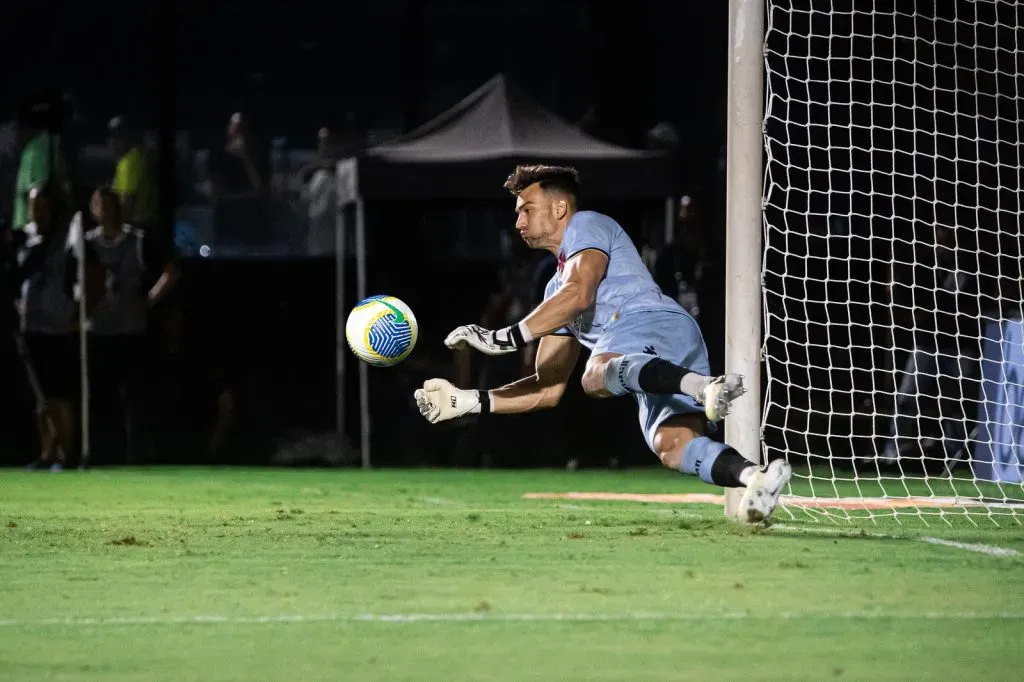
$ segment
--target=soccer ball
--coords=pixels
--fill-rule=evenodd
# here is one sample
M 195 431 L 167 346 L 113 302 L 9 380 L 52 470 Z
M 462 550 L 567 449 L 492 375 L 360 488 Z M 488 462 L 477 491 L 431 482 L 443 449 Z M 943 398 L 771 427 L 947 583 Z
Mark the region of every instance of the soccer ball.
M 370 297 L 359 302 L 348 316 L 346 324 L 346 339 L 352 352 L 363 361 L 374 366 L 393 366 L 405 359 L 414 348 L 418 335 L 418 325 L 415 317 L 409 306 L 399 299 L 391 296 L 380 295 Z

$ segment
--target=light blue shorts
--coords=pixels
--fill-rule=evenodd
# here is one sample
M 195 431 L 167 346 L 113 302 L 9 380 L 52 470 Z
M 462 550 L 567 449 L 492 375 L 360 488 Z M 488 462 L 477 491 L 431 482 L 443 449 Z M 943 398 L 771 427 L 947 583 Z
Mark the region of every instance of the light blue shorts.
M 685 312 L 656 311 L 630 313 L 607 325 L 592 351 L 592 355 L 609 352 L 621 354 L 649 354 L 688 368 L 698 374 L 710 375 L 710 368 L 706 346 L 696 320 Z M 704 414 L 704 408 L 691 397 L 684 395 L 661 395 L 633 394 L 639 405 L 639 421 L 648 445 L 654 452 L 654 436 L 659 426 L 668 419 L 679 414 Z

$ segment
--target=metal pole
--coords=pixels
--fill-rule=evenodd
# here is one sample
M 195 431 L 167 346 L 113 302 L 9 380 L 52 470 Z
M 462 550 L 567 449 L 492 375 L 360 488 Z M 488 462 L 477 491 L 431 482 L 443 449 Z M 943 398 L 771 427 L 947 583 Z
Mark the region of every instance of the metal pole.
M 674 197 L 670 196 L 665 198 L 665 221 L 664 246 L 668 246 L 674 242 L 675 232 L 675 201 Z
M 764 0 L 730 0 L 728 87 L 726 273 L 726 370 L 744 375 L 748 394 L 736 403 L 726 421 L 726 441 L 751 461 L 759 462 L 761 458 L 760 352 L 761 348 L 761 269 L 763 114 L 763 60 Z M 730 488 L 726 493 L 725 513 L 731 516 L 737 506 L 741 492 Z
M 361 435 L 361 451 L 362 467 L 367 468 L 371 467 L 370 446 L 370 433 L 371 429 L 369 407 L 368 366 L 363 362 L 359 362 L 360 413 Z M 367 264 L 364 203 L 361 198 L 356 201 L 356 231 L 355 240 L 357 263 L 357 292 L 358 300 L 364 300 L 367 296 Z
M 89 322 L 87 313 L 88 291 L 86 260 L 87 249 L 82 215 L 80 211 L 75 214 L 70 227 L 72 233 L 74 253 L 77 259 L 76 269 L 78 300 L 78 317 L 80 364 L 80 392 L 81 454 L 79 468 L 84 469 L 88 467 L 91 453 L 90 406 L 88 335 Z
M 346 252 L 346 205 L 339 202 L 336 210 L 334 230 L 335 234 L 335 263 L 336 353 L 335 365 L 336 373 L 336 431 L 344 443 L 345 437 L 345 416 L 346 402 L 345 363 L 347 354 L 345 328 L 347 317 L 347 311 L 345 291 L 346 277 L 345 260 Z

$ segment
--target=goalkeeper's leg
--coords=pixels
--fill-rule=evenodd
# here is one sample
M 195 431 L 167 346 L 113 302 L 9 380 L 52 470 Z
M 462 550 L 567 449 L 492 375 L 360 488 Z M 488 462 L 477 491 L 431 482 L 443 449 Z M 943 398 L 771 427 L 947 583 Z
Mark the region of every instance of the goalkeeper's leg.
M 737 518 L 743 521 L 759 522 L 771 514 L 792 471 L 788 464 L 778 460 L 762 470 L 732 448 L 705 436 L 706 419 L 714 422 L 729 412 L 730 402 L 742 393 L 742 383 L 737 375 L 711 378 L 706 348 L 695 320 L 688 315 L 673 313 L 645 313 L 624 316 L 608 326 L 594 349 L 583 379 L 584 388 L 590 396 L 602 397 L 632 393 L 638 402 L 640 422 L 648 445 L 667 468 L 699 477 L 707 483 L 724 487 L 746 487 Z
M 609 326 L 592 353 L 583 380 L 583 387 L 590 397 L 608 397 L 628 394 L 684 395 L 703 411 L 708 420 L 716 422 L 728 415 L 733 401 L 745 393 L 742 376 L 735 374 L 711 376 L 705 344 L 696 321 L 688 315 L 675 313 L 639 313 L 626 316 Z
M 736 520 L 749 523 L 758 523 L 768 518 L 776 507 L 782 490 L 793 474 L 789 464 L 782 460 L 775 460 L 763 469 L 749 461 L 733 448 L 703 435 L 703 417 L 698 414 L 676 414 L 666 417 L 673 408 L 666 398 L 640 397 L 641 421 L 645 427 L 649 445 L 666 467 L 685 474 L 696 475 L 709 484 L 729 488 L 745 487 L 736 514 Z

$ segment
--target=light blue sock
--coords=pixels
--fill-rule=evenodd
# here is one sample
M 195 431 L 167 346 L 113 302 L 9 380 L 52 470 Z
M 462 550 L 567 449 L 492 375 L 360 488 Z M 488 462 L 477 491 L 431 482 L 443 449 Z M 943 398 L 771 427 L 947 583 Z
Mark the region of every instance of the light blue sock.
M 643 392 L 639 385 L 639 375 L 642 368 L 655 358 L 655 356 L 644 354 L 630 354 L 613 358 L 607 364 L 604 375 L 605 388 L 615 396 Z
M 685 474 L 698 475 L 705 483 L 714 484 L 711 473 L 714 462 L 722 452 L 730 448 L 726 444 L 718 442 L 704 436 L 700 436 L 691 440 L 685 448 L 680 464 L 680 471 Z

